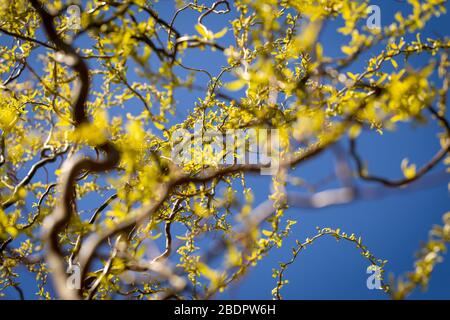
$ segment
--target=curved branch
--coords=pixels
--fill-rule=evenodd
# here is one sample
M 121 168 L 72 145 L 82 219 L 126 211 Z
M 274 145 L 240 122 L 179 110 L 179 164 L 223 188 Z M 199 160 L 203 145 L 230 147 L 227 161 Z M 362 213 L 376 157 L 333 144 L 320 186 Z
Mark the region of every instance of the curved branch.
M 377 182 L 382 184 L 388 187 L 398 187 L 406 185 L 412 182 L 417 180 L 423 176 L 435 167 L 450 151 L 450 145 L 447 141 L 447 146 L 442 148 L 434 155 L 432 159 L 422 167 L 418 171 L 414 176 L 407 178 L 396 180 L 392 180 L 382 177 L 370 175 L 365 172 L 363 163 L 362 159 L 359 155 L 356 150 L 356 139 L 350 139 L 350 153 L 356 163 L 357 169 L 358 174 L 361 179 L 368 181 Z M 431 107 L 426 108 L 438 119 L 446 130 L 447 135 L 450 137 L 450 126 L 447 120 Z
M 12 32 L 0 27 L 0 32 L 1 32 L 12 37 L 20 39 L 26 41 L 31 42 L 35 44 L 40 45 L 49 49 L 55 50 L 57 49 L 53 46 L 39 40 L 20 34 L 19 34 Z
M 61 51 L 71 59 L 64 59 L 79 75 L 80 81 L 80 85 L 75 93 L 76 99 L 73 108 L 73 116 L 76 126 L 88 121 L 84 105 L 88 97 L 90 81 L 89 80 L 89 72 L 86 64 L 72 46 L 61 39 L 55 28 L 53 21 L 54 16 L 49 13 L 38 0 L 29 0 L 40 16 L 46 33 L 48 38 L 50 38 L 55 45 L 57 49 Z
M 60 199 L 52 214 L 48 217 L 44 223 L 43 237 L 48 246 L 48 250 L 46 256 L 48 262 L 54 274 L 55 286 L 59 296 L 64 299 L 78 299 L 82 297 L 79 291 L 67 289 L 66 284 L 67 276 L 66 271 L 64 254 L 59 246 L 58 235 L 65 227 L 69 222 L 72 209 L 72 204 L 74 200 L 74 184 L 79 173 L 83 171 L 96 172 L 103 172 L 111 169 L 115 167 L 119 160 L 119 153 L 111 143 L 107 142 L 98 147 L 106 154 L 104 160 L 95 160 L 83 157 L 71 157 L 64 162 L 60 181 L 60 185 L 62 189 Z M 40 16 L 47 36 L 55 45 L 55 46 L 71 59 L 65 59 L 78 74 L 80 83 L 75 94 L 75 101 L 73 104 L 73 118 L 75 127 L 79 127 L 82 124 L 88 122 L 85 106 L 88 96 L 90 83 L 88 67 L 81 57 L 72 46 L 60 38 L 55 28 L 53 21 L 53 17 L 43 6 L 38 0 L 29 0 Z
M 166 259 L 170 254 L 172 250 L 172 242 L 171 225 L 175 216 L 175 215 L 179 210 L 180 199 L 177 199 L 177 200 L 174 205 L 171 213 L 169 216 L 167 221 L 165 225 L 165 234 L 166 240 L 165 251 L 161 254 L 152 260 L 153 263 L 162 259 Z
M 105 208 L 109 206 L 109 204 L 113 201 L 118 197 L 117 193 L 115 193 L 105 200 L 95 211 L 91 217 L 88 222 L 90 224 L 94 224 L 98 216 Z M 77 256 L 80 249 L 81 244 L 82 240 L 82 234 L 78 235 L 78 236 L 71 254 L 69 258 L 69 263 L 73 264 L 73 259 Z
M 16 195 L 19 189 L 23 187 L 29 183 L 32 179 L 38 170 L 43 167 L 48 163 L 54 162 L 58 156 L 65 154 L 69 148 L 65 147 L 62 151 L 56 152 L 53 156 L 45 157 L 41 159 L 34 164 L 32 166 L 24 178 L 15 186 L 12 194 L 9 199 L 3 202 L 2 205 L 3 209 L 7 209 L 15 203 L 17 202 Z

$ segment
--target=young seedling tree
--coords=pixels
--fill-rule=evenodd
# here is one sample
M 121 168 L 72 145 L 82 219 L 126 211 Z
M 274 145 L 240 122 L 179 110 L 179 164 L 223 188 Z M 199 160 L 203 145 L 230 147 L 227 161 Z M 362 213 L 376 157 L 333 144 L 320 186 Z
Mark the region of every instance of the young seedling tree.
M 205 299 L 214 297 L 241 279 L 275 247 L 281 247 L 295 221 L 286 218 L 286 210 L 312 209 L 340 205 L 432 184 L 429 171 L 448 160 L 450 127 L 446 116 L 450 41 L 437 34 L 435 39 L 421 39 L 420 32 L 433 17 L 445 14 L 445 0 L 407 0 L 389 25 L 380 24 L 381 9 L 364 0 L 253 0 L 172 2 L 95 0 L 81 1 L 0 0 L 0 293 L 30 297 L 24 288 L 36 287 L 37 295 L 46 299 L 99 299 L 120 298 L 143 299 Z M 353 244 L 376 273 L 372 283 L 394 298 L 404 298 L 418 286 L 425 286 L 450 237 L 450 216 L 446 214 L 442 225 L 433 228 L 429 241 L 421 250 L 413 271 L 398 279 L 383 279 L 385 261 L 375 257 L 356 235 L 331 228 L 318 228 L 316 233 L 287 251 L 286 262 L 274 267 L 273 284 L 272 296 L 280 300 L 285 272 L 300 252 L 321 237 L 331 236 Z M 403 179 L 372 175 L 357 144 L 361 132 L 394 130 L 398 122 L 440 126 L 440 149 L 421 166 L 402 161 Z M 331 169 L 336 188 L 315 185 L 298 177 L 296 169 L 313 160 L 329 149 L 337 163 Z M 249 176 L 270 188 L 265 201 L 256 201 Z M 326 48 L 330 32 L 343 41 L 341 48 Z M 424 62 L 419 68 L 408 61 L 419 55 Z M 31 273 L 36 283 L 24 286 Z

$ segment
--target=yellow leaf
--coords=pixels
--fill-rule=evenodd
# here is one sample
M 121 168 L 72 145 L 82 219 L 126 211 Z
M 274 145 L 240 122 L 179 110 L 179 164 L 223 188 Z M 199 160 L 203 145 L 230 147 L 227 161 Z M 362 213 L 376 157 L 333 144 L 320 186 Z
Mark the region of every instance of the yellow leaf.
M 237 266 L 241 264 L 242 263 L 242 259 L 241 254 L 234 246 L 230 246 L 228 250 L 227 261 L 227 263 L 231 266 Z
M 228 90 L 233 91 L 237 91 L 241 89 L 245 86 L 246 82 L 243 80 L 239 79 L 228 83 L 223 86 Z
M 203 36 L 205 38 L 209 38 L 211 33 L 210 33 L 208 29 L 202 25 L 201 24 L 197 24 L 196 23 L 195 28 L 199 34 Z
M 351 126 L 348 132 L 349 137 L 353 139 L 359 136 L 359 135 L 361 131 L 361 126 L 359 125 L 355 125 Z
M 155 240 L 159 238 L 161 238 L 159 237 L 163 234 L 160 232 L 155 235 L 153 235 L 147 236 L 148 239 Z
M 226 34 L 228 30 L 227 27 L 224 27 L 222 30 L 214 34 L 214 38 L 217 39 L 222 37 Z
M 346 46 L 342 46 L 341 48 L 342 52 L 348 55 L 352 55 L 355 51 L 352 47 Z
M 391 63 L 396 70 L 398 67 L 398 63 L 393 59 L 389 60 L 391 61 Z
M 321 60 L 323 56 L 323 48 L 321 44 L 319 42 L 316 46 L 316 55 L 318 60 Z
M 16 228 L 12 226 L 9 226 L 5 228 L 6 232 L 12 237 L 13 237 L 13 238 L 17 236 L 18 232 Z
M 406 158 L 402 160 L 401 164 L 401 168 L 404 175 L 407 179 L 409 179 L 413 178 L 416 174 L 416 165 L 414 164 L 409 164 L 409 160 Z
M 199 262 L 197 265 L 199 272 L 208 279 L 212 281 L 215 281 L 218 277 L 218 275 L 216 271 L 210 268 L 206 264 L 202 263 Z
M 353 80 L 356 81 L 358 77 L 358 74 L 354 74 L 350 72 L 347 72 L 347 76 Z
M 209 217 L 211 213 L 210 212 L 207 208 L 205 208 L 198 203 L 195 203 L 194 206 L 194 212 L 200 217 L 206 218 Z
M 24 199 L 25 198 L 27 194 L 27 190 L 24 188 L 20 188 L 17 193 L 17 195 L 20 199 Z
M 157 122 L 155 122 L 153 123 L 155 127 L 159 130 L 164 130 L 165 128 L 166 127 L 162 124 Z

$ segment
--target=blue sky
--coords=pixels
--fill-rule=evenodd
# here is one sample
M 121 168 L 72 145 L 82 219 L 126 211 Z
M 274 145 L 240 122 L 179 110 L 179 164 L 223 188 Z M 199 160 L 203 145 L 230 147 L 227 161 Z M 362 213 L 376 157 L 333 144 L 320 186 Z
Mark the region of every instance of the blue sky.
M 271 269 L 278 267 L 278 262 L 289 260 L 296 239 L 302 240 L 316 233 L 316 226 L 339 228 L 348 233 L 354 233 L 362 237 L 364 242 L 375 256 L 389 261 L 385 272 L 397 275 L 413 269 L 414 255 L 421 242 L 427 240 L 429 230 L 435 224 L 439 224 L 444 213 L 450 210 L 447 185 L 448 179 L 443 179 L 441 184 L 429 189 L 410 193 L 393 194 L 374 201 L 359 201 L 350 205 L 332 207 L 320 210 L 288 209 L 286 216 L 298 221 L 281 249 L 275 249 L 252 270 L 249 275 L 228 291 L 216 298 L 255 299 L 271 299 L 271 290 L 275 285 Z M 351 243 L 338 242 L 332 237 L 321 239 L 301 253 L 285 276 L 291 282 L 283 288 L 282 294 L 285 299 L 386 299 L 386 295 L 380 291 L 367 289 L 366 284 L 368 263 Z M 406 157 L 419 166 L 427 162 L 440 147 L 436 135 L 439 131 L 438 125 L 416 126 L 407 123 L 399 125 L 395 132 L 386 132 L 381 136 L 376 133 L 363 133 L 357 149 L 369 162 L 369 172 L 389 177 L 401 178 L 400 162 Z M 418 290 L 410 297 L 421 299 L 450 299 L 450 259 L 445 259 L 435 270 L 427 292 L 423 293 Z M 311 181 L 318 181 L 329 174 L 333 169 L 331 152 L 326 152 L 318 158 L 298 167 L 294 173 Z M 192 50 L 186 56 L 184 62 L 187 66 L 204 68 L 216 75 L 225 61 L 221 52 Z M 393 0 L 371 1 L 381 7 L 383 26 L 391 22 L 396 11 L 405 11 L 409 5 Z M 335 36 L 335 27 L 332 23 L 321 36 L 326 55 L 340 55 L 340 38 Z M 270 177 L 252 176 L 248 178 L 257 203 L 265 200 L 270 188 Z M 423 31 L 423 36 L 439 34 L 447 37 L 450 26 L 448 15 L 434 19 Z M 177 95 L 179 120 L 185 117 L 200 93 L 183 91 Z M 204 22 L 211 30 L 220 31 L 232 18 L 232 14 L 207 17 Z M 187 33 L 194 33 L 195 15 L 187 12 L 180 15 L 175 26 Z M 164 17 L 171 17 L 174 10 L 173 0 L 161 0 L 156 6 Z M 34 287 L 34 278 L 24 278 L 24 290 Z M 206 86 L 208 81 L 207 76 L 199 75 L 197 83 Z M 225 45 L 233 42 L 228 34 L 219 42 Z M 350 70 L 357 71 L 365 62 L 366 56 Z M 417 65 L 423 64 L 429 57 L 412 60 Z M 441 165 L 431 173 L 438 174 L 444 170 Z M 348 150 L 348 144 L 345 140 L 342 146 Z M 213 1 L 201 1 L 209 4 Z M 31 293 L 27 298 L 34 298 Z

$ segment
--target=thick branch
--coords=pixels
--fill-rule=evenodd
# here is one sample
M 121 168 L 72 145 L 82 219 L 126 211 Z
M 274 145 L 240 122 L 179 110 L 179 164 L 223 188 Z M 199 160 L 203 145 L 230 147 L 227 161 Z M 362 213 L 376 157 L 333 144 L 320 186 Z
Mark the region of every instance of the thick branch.
M 119 153 L 111 143 L 107 142 L 98 148 L 106 154 L 104 160 L 94 160 L 89 158 L 79 157 L 72 157 L 66 160 L 63 165 L 60 183 L 61 189 L 61 198 L 53 212 L 44 223 L 44 240 L 48 245 L 48 249 L 46 257 L 54 275 L 55 285 L 59 296 L 64 299 L 77 299 L 81 298 L 80 293 L 74 290 L 70 290 L 66 286 L 67 275 L 66 272 L 64 255 L 59 246 L 58 234 L 62 231 L 69 222 L 72 209 L 72 204 L 74 200 L 74 185 L 77 177 L 82 171 L 97 172 L 103 172 L 111 169 L 115 167 L 119 160 Z M 67 61 L 73 60 L 71 66 L 78 73 L 80 84 L 75 94 L 75 101 L 73 105 L 73 117 L 75 128 L 84 123 L 88 122 L 85 106 L 88 97 L 90 81 L 88 67 L 72 46 L 61 39 L 58 34 L 53 23 L 53 16 L 36 0 L 30 0 L 33 6 L 41 17 L 47 37 L 51 39 L 58 49 L 71 58 Z

